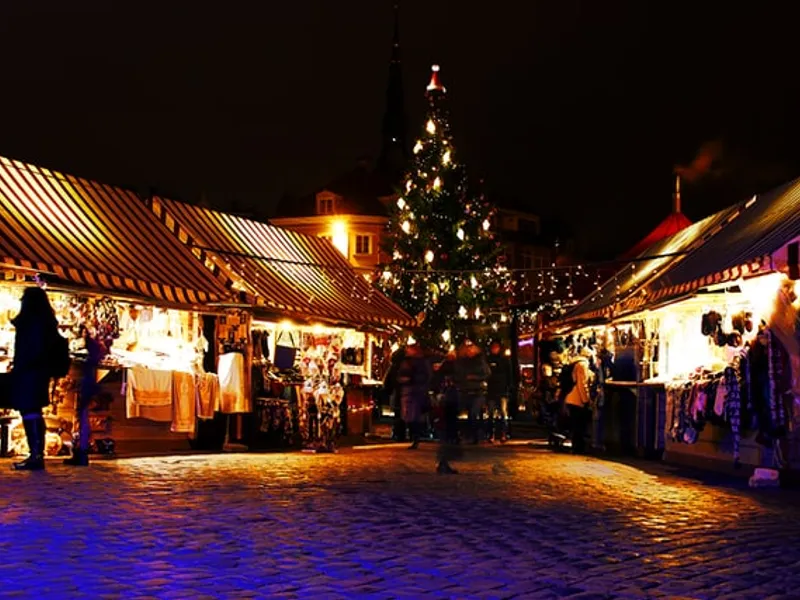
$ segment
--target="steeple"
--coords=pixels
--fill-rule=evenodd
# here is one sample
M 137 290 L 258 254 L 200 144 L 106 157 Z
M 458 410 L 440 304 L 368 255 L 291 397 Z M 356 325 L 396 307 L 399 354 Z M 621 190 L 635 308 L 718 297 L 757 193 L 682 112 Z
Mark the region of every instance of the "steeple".
M 386 105 L 382 129 L 382 147 L 378 167 L 382 172 L 393 179 L 401 177 L 408 155 L 406 131 L 406 119 L 400 50 L 399 25 L 399 2 L 395 1 L 393 6 L 394 14 L 394 29 L 390 62 L 388 84 L 386 94 Z
M 673 196 L 673 213 L 681 213 L 681 203 L 680 180 L 680 175 L 676 175 L 675 184 L 675 190 Z

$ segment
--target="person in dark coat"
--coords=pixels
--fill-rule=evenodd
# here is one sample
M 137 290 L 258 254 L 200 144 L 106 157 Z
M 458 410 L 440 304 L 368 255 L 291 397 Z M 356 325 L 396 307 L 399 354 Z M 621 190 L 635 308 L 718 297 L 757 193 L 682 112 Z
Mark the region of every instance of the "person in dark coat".
M 15 470 L 44 470 L 45 426 L 42 410 L 50 401 L 51 368 L 49 362 L 49 356 L 58 332 L 58 323 L 45 291 L 38 287 L 30 287 L 23 293 L 20 312 L 12 321 L 15 331 L 14 355 L 12 377 L 12 407 L 22 415 L 30 455 L 26 460 L 14 464 Z
M 405 355 L 398 368 L 396 384 L 399 394 L 403 420 L 407 425 L 412 443 L 409 449 L 417 449 L 424 429 L 424 416 L 428 406 L 428 394 L 432 372 L 430 364 L 421 347 L 417 344 L 411 344 L 406 347 Z
M 484 354 L 480 348 L 470 340 L 466 339 L 458 350 L 455 365 L 455 377 L 460 399 L 468 410 L 473 439 L 473 444 L 477 444 L 481 441 L 484 431 L 484 414 L 486 407 L 486 385 L 490 374 L 490 370 Z
M 437 472 L 441 474 L 457 474 L 457 470 L 451 466 L 450 461 L 460 457 L 458 422 L 459 408 L 459 399 L 458 392 L 455 382 L 455 370 L 456 354 L 453 350 L 446 357 L 434 374 L 431 387 L 438 392 L 442 406 L 441 416 L 443 421 L 441 429 L 441 436 L 439 448 L 437 454 Z
M 89 460 L 90 427 L 89 422 L 89 407 L 92 400 L 99 391 L 99 386 L 97 382 L 97 371 L 100 363 L 105 354 L 103 347 L 90 333 L 85 327 L 82 332 L 87 355 L 83 365 L 83 371 L 80 384 L 80 391 L 78 399 L 79 443 L 77 448 L 73 447 L 73 452 L 71 457 L 63 461 L 65 465 L 74 466 L 88 466 Z
M 490 374 L 487 384 L 487 391 L 489 426 L 489 440 L 494 441 L 498 436 L 504 443 L 508 436 L 508 404 L 513 387 L 513 375 L 511 361 L 504 353 L 501 343 L 495 340 L 491 343 L 487 360 L 490 368 Z
M 406 437 L 406 425 L 402 418 L 399 393 L 396 385 L 398 371 L 402 362 L 405 357 L 405 348 L 401 347 L 391 354 L 390 367 L 384 377 L 383 386 L 383 391 L 394 413 L 394 417 L 392 429 L 392 439 L 399 442 L 405 441 Z

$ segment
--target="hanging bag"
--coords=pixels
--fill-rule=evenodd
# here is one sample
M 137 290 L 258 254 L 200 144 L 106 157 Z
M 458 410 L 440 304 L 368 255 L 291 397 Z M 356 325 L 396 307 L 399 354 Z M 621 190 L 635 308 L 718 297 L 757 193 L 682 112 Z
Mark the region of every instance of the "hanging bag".
M 295 347 L 294 340 L 291 334 L 288 334 L 291 346 L 283 345 L 280 343 L 285 331 L 281 331 L 276 340 L 275 355 L 274 363 L 275 367 L 281 370 L 292 368 L 294 366 L 297 349 Z

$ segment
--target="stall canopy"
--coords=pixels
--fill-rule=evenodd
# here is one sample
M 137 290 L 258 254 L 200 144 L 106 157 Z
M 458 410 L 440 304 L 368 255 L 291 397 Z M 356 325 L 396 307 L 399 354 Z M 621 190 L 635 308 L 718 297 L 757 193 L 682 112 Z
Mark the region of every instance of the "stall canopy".
M 165 231 L 158 221 L 133 192 L 0 157 L 0 270 L 9 273 L 46 273 L 63 282 L 103 293 L 122 294 L 179 305 L 193 305 L 227 298 L 231 293 L 203 268 L 186 248 Z
M 654 278 L 676 267 L 693 251 L 732 221 L 744 205 L 736 205 L 719 212 L 693 224 L 648 248 L 637 258 L 628 263 L 598 289 L 575 306 L 559 323 L 563 324 L 606 319 L 616 315 L 623 304 L 632 300 Z
M 800 178 L 765 194 L 755 197 L 744 205 L 738 215 L 732 222 L 676 266 L 649 283 L 647 287 L 647 296 L 650 301 L 663 301 L 697 291 L 701 288 L 771 271 L 773 267 L 772 255 L 800 236 Z
M 202 263 L 211 268 L 232 288 L 244 292 L 248 301 L 272 314 L 289 318 L 341 323 L 357 326 L 411 326 L 415 323 L 404 311 L 379 292 L 362 276 L 355 271 L 347 261 L 327 240 L 302 234 L 244 218 L 153 196 L 149 201 L 152 211 L 180 241 L 187 245 Z
M 640 241 L 622 256 L 623 259 L 628 260 L 635 258 L 643 254 L 657 243 L 676 234 L 686 228 L 691 226 L 692 222 L 681 212 L 674 212 L 669 215 L 661 222 L 644 238 Z

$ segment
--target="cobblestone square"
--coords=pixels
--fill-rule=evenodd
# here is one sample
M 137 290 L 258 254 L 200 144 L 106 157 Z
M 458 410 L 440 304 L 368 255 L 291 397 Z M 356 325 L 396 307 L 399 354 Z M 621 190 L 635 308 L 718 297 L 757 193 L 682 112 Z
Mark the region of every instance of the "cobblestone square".
M 466 598 L 490 599 L 609 598 L 800 598 L 800 507 L 797 493 L 777 490 L 747 490 L 743 483 L 715 485 L 678 475 L 666 466 L 643 463 L 622 464 L 522 447 L 478 449 L 468 453 L 455 476 L 435 475 L 433 446 L 414 453 L 401 448 L 344 451 L 336 455 L 278 454 L 237 454 L 98 461 L 79 471 L 51 462 L 46 473 L 12 473 L 6 460 L 0 464 L 0 548 L 4 561 L 0 597 L 119 598 Z

